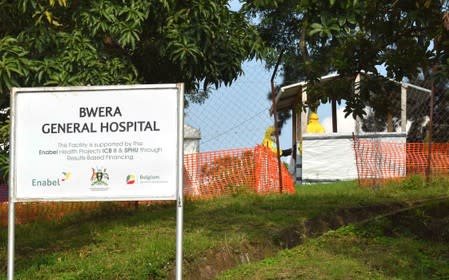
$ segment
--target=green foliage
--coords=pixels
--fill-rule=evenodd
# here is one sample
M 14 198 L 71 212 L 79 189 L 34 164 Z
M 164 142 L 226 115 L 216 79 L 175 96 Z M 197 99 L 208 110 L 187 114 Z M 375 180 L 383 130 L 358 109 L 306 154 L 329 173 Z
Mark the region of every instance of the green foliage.
M 25 48 L 19 44 L 18 40 L 9 36 L 5 36 L 7 37 L 0 38 L 0 52 L 1 56 L 0 67 L 0 79 L 1 77 L 0 88 L 1 92 L 0 93 L 4 92 L 6 93 L 11 87 L 20 85 L 20 81 L 26 79 L 33 65 L 31 61 L 26 58 L 29 52 Z
M 368 95 L 357 97 L 353 95 L 353 88 L 360 86 L 354 84 L 355 76 L 362 71 L 378 76 L 378 67 L 383 65 L 389 78 L 399 81 L 406 79 L 413 81 L 422 76 L 430 77 L 432 66 L 441 64 L 446 65 L 449 46 L 449 21 L 448 17 L 449 1 L 445 0 L 439 1 L 356 1 L 352 0 L 334 1 L 307 0 L 303 1 L 289 0 L 264 1 L 260 0 L 247 0 L 243 7 L 249 16 L 259 17 L 258 28 L 263 39 L 275 54 L 285 49 L 283 60 L 284 84 L 305 80 L 309 81 L 308 92 L 309 105 L 313 107 L 318 101 L 327 102 L 332 99 L 347 100 L 346 114 L 363 115 L 363 105 L 372 105 Z M 317 78 L 335 72 L 340 74 L 339 84 L 347 83 L 339 91 L 333 90 L 333 83 L 317 87 Z M 387 103 L 388 99 L 384 92 L 378 92 Z M 273 65 L 277 59 L 274 54 L 270 60 Z M 447 77 L 448 72 L 439 71 L 439 73 Z
M 9 119 L 6 119 L 0 127 L 0 143 L 4 143 L 3 144 L 0 148 L 0 183 L 5 183 L 8 181 L 9 171 L 9 138 L 10 124 Z
M 100 1 L 47 1 L 23 0 L 15 2 L 0 1 L 0 90 L 6 94 L 12 86 L 126 84 L 139 82 L 150 83 L 184 82 L 192 100 L 201 102 L 206 97 L 210 86 L 230 85 L 242 72 L 241 64 L 244 60 L 262 56 L 262 45 L 255 30 L 241 13 L 230 11 L 225 0 L 215 1 L 194 0 L 184 1 L 167 0 L 127 1 L 108 0 Z
M 406 190 L 415 190 L 423 188 L 425 185 L 425 178 L 424 178 L 421 176 L 414 175 L 416 176 L 411 176 L 406 179 L 401 185 L 401 189 Z
M 65 5 L 59 6 L 52 0 L 47 6 L 29 1 L 18 1 L 15 5 L 2 3 L 2 12 L 14 14 L 23 18 L 14 24 L 0 20 L 0 34 L 4 34 L 0 40 L 0 51 L 2 59 L 2 66 L 0 74 L 0 87 L 4 99 L 12 86 L 75 85 L 100 84 L 131 83 L 137 81 L 137 72 L 135 68 L 127 57 L 109 54 L 97 40 L 94 33 L 82 24 L 82 18 L 77 15 L 75 11 L 84 7 L 69 7 Z M 110 32 L 115 31 L 112 27 Z M 57 2 L 62 4 L 66 2 Z

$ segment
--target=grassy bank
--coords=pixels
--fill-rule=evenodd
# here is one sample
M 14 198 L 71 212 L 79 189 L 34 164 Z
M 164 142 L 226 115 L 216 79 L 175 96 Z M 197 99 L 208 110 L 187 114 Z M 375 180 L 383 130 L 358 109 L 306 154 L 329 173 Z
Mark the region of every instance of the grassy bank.
M 427 186 L 418 178 L 412 178 L 399 185 L 392 185 L 379 189 L 367 189 L 357 188 L 354 182 L 300 187 L 295 195 L 268 195 L 242 194 L 203 201 L 186 201 L 184 213 L 184 279 L 211 279 L 220 273 L 226 279 L 248 279 L 248 274 L 261 279 L 280 279 L 268 275 L 284 275 L 286 280 L 315 275 L 317 268 L 325 279 L 333 279 L 320 264 L 327 258 L 331 261 L 345 254 L 336 250 L 317 250 L 328 243 L 345 251 L 353 240 L 359 242 L 362 249 L 364 242 L 380 239 L 375 236 L 358 235 L 364 228 L 345 227 L 334 231 L 347 223 L 365 221 L 374 215 L 389 212 L 448 195 L 447 180 L 438 180 Z M 16 279 L 165 279 L 173 277 L 175 253 L 175 234 L 176 216 L 174 204 L 142 206 L 137 209 L 117 209 L 107 204 L 102 209 L 69 217 L 59 222 L 42 221 L 31 224 L 16 226 Z M 383 263 L 365 266 L 363 256 L 354 255 L 345 259 L 350 270 L 359 267 L 360 273 L 371 273 L 375 279 L 383 268 Z M 6 272 L 6 228 L 1 228 L 0 247 L 3 278 Z M 296 262 L 297 269 L 311 274 L 298 275 L 289 270 L 276 271 L 276 267 L 295 267 Z M 386 246 L 390 240 L 386 239 L 371 246 Z M 365 253 L 354 246 L 355 250 L 369 259 L 370 249 Z M 444 259 L 437 251 L 423 252 Z M 257 274 L 266 268 L 274 269 L 268 274 Z M 243 264 L 235 270 L 228 270 Z M 343 268 L 342 275 L 348 272 Z M 397 260 L 402 253 L 398 251 Z M 342 267 L 340 262 L 335 267 Z
M 217 279 L 449 279 L 449 214 L 449 201 L 445 202 L 433 203 L 384 217 L 377 218 L 365 223 L 341 227 L 335 231 L 332 230 L 317 238 L 310 239 L 300 246 L 284 250 L 275 256 L 255 263 L 243 265 L 225 272 Z

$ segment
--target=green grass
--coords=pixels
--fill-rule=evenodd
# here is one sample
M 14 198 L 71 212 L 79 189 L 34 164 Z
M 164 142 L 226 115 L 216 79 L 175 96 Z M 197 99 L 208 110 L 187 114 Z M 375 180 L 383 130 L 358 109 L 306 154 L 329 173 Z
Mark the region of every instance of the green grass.
M 385 236 L 384 229 L 392 226 L 387 218 L 382 218 L 363 225 L 350 225 L 342 227 L 335 231 L 331 231 L 318 238 L 308 240 L 303 245 L 282 251 L 274 257 L 258 262 L 237 267 L 222 274 L 218 279 L 449 279 L 449 238 L 444 241 L 431 240 L 411 234 L 406 230 L 395 227 L 395 233 L 391 236 Z M 449 203 L 445 202 L 444 207 L 449 208 Z M 449 226 L 447 219 L 445 226 Z
M 427 200 L 449 195 L 447 181 L 441 180 L 426 186 L 419 178 L 412 178 L 399 185 L 392 185 L 377 189 L 358 188 L 354 182 L 347 182 L 299 187 L 295 195 L 277 194 L 260 196 L 246 193 L 202 201 L 186 201 L 184 212 L 184 279 L 211 279 L 218 273 L 225 271 L 220 277 L 229 279 L 256 279 L 409 279 L 399 272 L 392 271 L 387 262 L 369 263 L 372 251 L 393 248 L 392 256 L 409 264 L 406 255 L 416 256 L 413 250 L 417 249 L 422 255 L 415 258 L 426 259 L 433 273 L 444 273 L 444 270 L 434 270 L 438 259 L 447 260 L 433 245 L 406 235 L 389 239 L 382 236 L 367 236 L 360 233 L 364 228 L 345 227 L 316 238 L 311 238 L 321 232 L 310 233 L 304 244 L 291 249 L 284 250 L 287 245 L 286 233 L 311 220 L 320 221 L 319 217 L 332 215 L 340 210 L 349 211 L 362 207 L 398 205 L 408 205 L 418 200 Z M 164 205 L 141 206 L 137 209 L 116 209 L 112 207 L 105 207 L 98 211 L 71 216 L 59 222 L 49 222 L 41 221 L 31 224 L 16 226 L 16 256 L 15 263 L 16 279 L 165 279 L 174 277 L 176 211 L 174 203 Z M 5 279 L 6 269 L 7 228 L 1 228 L 0 243 L 1 279 Z M 412 249 L 401 249 L 404 244 L 413 244 Z M 418 271 L 412 271 L 413 275 L 420 275 Z M 321 227 L 320 231 L 327 231 L 326 227 Z M 444 243 L 441 248 L 448 249 Z

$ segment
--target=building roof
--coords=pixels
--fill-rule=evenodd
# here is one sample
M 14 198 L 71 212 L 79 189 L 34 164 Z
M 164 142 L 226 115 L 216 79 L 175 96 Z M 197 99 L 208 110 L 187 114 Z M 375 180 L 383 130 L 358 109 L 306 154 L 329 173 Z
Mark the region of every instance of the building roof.
M 291 109 L 302 100 L 302 94 L 303 88 L 307 87 L 307 81 L 302 81 L 297 83 L 288 85 L 281 88 L 279 92 L 276 96 L 276 107 L 277 111 L 285 111 Z M 431 92 L 430 90 L 416 85 L 404 82 L 400 82 L 393 80 L 389 78 L 385 78 L 399 84 L 405 88 L 409 87 L 417 89 L 426 92 Z M 334 79 L 339 77 L 341 75 L 335 73 L 320 77 L 320 82 L 330 81 Z M 363 71 L 361 74 L 365 74 Z
M 299 103 L 302 99 L 302 89 L 307 86 L 307 81 L 303 81 L 298 83 L 292 84 L 282 87 L 276 97 L 276 105 L 277 111 L 283 111 L 291 109 L 295 104 Z M 337 74 L 330 74 L 320 78 L 320 81 L 329 81 L 340 76 Z

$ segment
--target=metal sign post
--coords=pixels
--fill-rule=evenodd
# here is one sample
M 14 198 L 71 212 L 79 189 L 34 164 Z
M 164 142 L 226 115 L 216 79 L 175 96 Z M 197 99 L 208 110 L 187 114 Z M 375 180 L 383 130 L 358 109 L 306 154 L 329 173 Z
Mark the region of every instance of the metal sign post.
M 178 107 L 181 111 L 178 114 L 178 156 L 177 161 L 178 167 L 177 186 L 178 184 L 177 193 L 176 230 L 176 280 L 182 280 L 182 270 L 183 248 L 183 164 L 184 156 L 183 141 L 184 137 L 183 134 L 184 128 L 183 122 L 184 116 L 183 112 L 184 104 L 184 99 L 182 95 L 178 97 Z M 182 84 L 181 86 L 181 92 L 185 92 Z
M 15 107 L 10 105 L 10 145 L 9 168 L 9 183 L 8 192 L 9 190 L 8 199 L 8 234 L 7 263 L 7 280 L 13 280 L 14 276 L 14 264 L 15 242 L 15 192 L 15 173 L 16 171 L 14 167 L 15 165 L 15 134 Z M 12 92 L 10 101 L 11 105 L 15 103 L 14 95 Z
M 152 85 L 35 88 L 13 88 L 11 94 L 11 122 L 8 237 L 8 280 L 12 280 L 14 276 L 15 202 L 46 201 L 128 201 L 151 200 L 176 200 L 177 213 L 176 232 L 176 279 L 182 279 L 183 198 L 183 128 L 184 88 L 183 84 Z
M 14 276 L 14 254 L 15 232 L 15 205 L 13 201 L 11 199 L 11 195 L 9 196 L 8 209 L 8 256 L 7 279 L 9 280 L 13 280 Z

